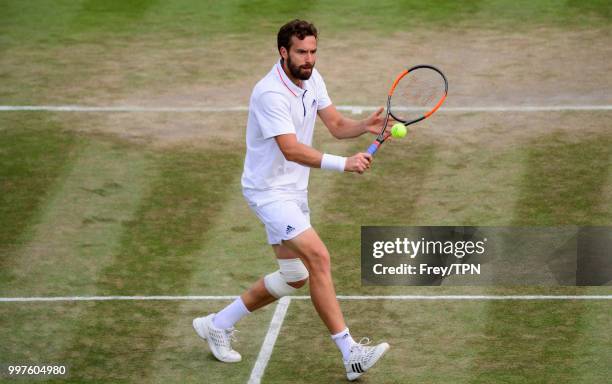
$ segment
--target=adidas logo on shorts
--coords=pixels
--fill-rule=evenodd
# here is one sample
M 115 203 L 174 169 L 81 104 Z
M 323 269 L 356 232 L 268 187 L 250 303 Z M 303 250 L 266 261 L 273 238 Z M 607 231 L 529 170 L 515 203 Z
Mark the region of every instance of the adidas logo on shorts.
M 293 231 L 295 230 L 295 228 L 289 225 L 288 225 L 286 229 L 286 233 L 287 235 Z

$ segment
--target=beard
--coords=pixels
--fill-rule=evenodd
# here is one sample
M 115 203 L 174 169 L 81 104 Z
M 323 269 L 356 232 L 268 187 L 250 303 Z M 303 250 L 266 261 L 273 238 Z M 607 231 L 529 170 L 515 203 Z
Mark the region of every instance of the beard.
M 293 64 L 290 57 L 288 55 L 287 60 L 287 66 L 292 76 L 300 80 L 307 80 L 311 77 L 313 68 L 314 68 L 314 64 L 310 65 L 306 65 L 298 66 Z

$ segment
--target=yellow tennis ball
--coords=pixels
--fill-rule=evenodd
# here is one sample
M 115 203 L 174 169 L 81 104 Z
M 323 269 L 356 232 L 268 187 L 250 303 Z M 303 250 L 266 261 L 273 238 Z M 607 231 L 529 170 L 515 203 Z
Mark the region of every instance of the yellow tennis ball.
M 392 126 L 391 132 L 392 136 L 397 138 L 401 138 L 405 137 L 407 133 L 407 129 L 405 125 L 401 123 L 397 123 Z

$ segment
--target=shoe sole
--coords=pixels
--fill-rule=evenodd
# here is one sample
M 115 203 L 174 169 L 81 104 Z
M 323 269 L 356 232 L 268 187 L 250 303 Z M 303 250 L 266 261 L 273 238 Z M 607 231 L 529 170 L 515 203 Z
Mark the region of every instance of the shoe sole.
M 379 345 L 383 346 L 383 349 L 379 356 L 375 359 L 371 366 L 365 369 L 364 372 L 360 373 L 350 372 L 352 373 L 347 373 L 347 378 L 350 382 L 355 380 L 367 372 L 383 357 L 390 348 L 389 344 L 387 343 L 382 343 Z

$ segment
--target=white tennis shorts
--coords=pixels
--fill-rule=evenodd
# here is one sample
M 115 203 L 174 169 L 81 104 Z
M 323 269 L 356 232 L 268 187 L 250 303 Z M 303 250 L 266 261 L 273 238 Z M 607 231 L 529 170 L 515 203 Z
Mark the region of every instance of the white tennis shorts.
M 250 207 L 264 224 L 267 235 L 268 243 L 272 245 L 281 244 L 283 240 L 289 240 L 295 237 L 311 227 L 309 210 L 307 198 L 293 198 L 281 199 L 262 205 L 257 205 L 247 199 Z

